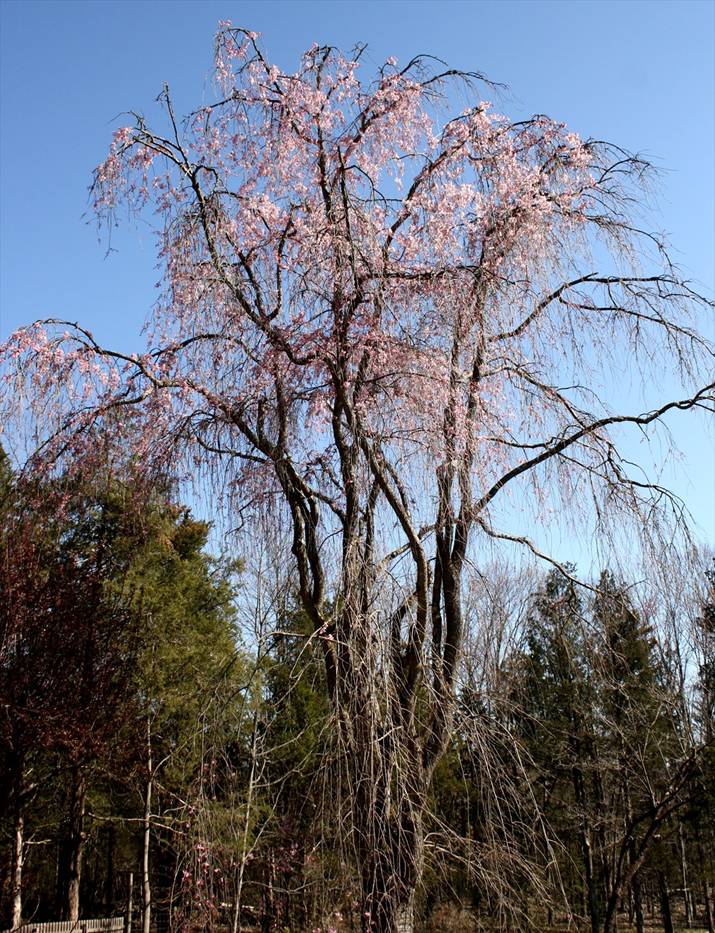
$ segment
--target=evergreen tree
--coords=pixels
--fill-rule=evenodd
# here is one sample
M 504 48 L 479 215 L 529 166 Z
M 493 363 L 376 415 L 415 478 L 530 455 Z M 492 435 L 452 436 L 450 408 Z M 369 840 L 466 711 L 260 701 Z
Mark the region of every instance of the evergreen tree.
M 119 865 L 141 872 L 145 924 L 150 922 L 151 884 L 149 857 L 157 824 L 175 835 L 177 802 L 186 800 L 188 787 L 203 767 L 204 712 L 235 694 L 240 666 L 233 623 L 232 595 L 237 565 L 216 563 L 204 553 L 209 526 L 192 520 L 187 510 L 170 506 L 163 491 L 146 492 L 114 479 L 95 476 L 91 482 L 65 478 L 34 487 L 17 486 L 2 513 L 0 596 L 2 744 L 0 779 L 10 806 L 3 816 L 15 839 L 7 864 L 7 914 L 13 927 L 20 923 L 23 893 L 32 897 L 34 915 L 76 919 L 81 910 L 114 910 L 123 897 L 114 877 Z M 176 868 L 176 846 L 158 860 L 165 870 L 158 881 L 169 891 Z M 48 843 L 27 858 L 26 838 L 40 829 Z M 103 882 L 82 873 L 85 863 L 106 874 Z M 160 772 L 163 790 L 152 802 L 151 790 Z

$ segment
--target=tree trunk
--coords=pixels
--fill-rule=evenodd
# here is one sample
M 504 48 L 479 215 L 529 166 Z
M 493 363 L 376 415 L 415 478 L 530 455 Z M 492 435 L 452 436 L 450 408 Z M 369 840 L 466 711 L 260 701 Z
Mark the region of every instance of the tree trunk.
M 134 872 L 129 872 L 127 887 L 127 897 L 124 928 L 124 933 L 132 933 L 133 905 L 133 896 L 134 876 Z
M 642 890 L 640 877 L 637 873 L 633 879 L 632 886 L 633 900 L 635 917 L 636 933 L 644 933 L 644 919 L 642 901 Z
M 636 933 L 644 933 L 644 921 L 642 901 L 642 888 L 639 873 L 636 871 L 631 883 L 632 898 L 635 917 Z M 629 856 L 630 864 L 634 865 L 637 861 L 636 841 L 632 833 L 629 844 Z M 630 800 L 627 789 L 625 794 L 627 823 L 630 824 L 632 817 L 632 812 Z
M 150 818 L 153 783 L 150 771 L 146 784 L 145 793 L 143 823 L 142 883 L 143 902 L 142 921 L 142 933 L 150 933 L 151 923 L 151 894 L 150 871 L 150 851 L 151 833 Z
M 617 918 L 617 911 L 619 898 L 617 891 L 612 891 L 608 899 L 605 912 L 603 928 L 603 933 L 612 933 L 616 930 Z
M 153 785 L 153 771 L 151 735 L 151 722 L 147 716 L 147 776 L 145 788 L 143 822 L 142 884 L 143 901 L 142 920 L 142 933 L 150 933 L 151 923 L 151 889 L 150 876 L 151 808 Z
M 709 860 L 706 856 L 701 834 L 699 829 L 696 825 L 695 834 L 699 862 L 704 870 L 704 875 L 702 888 L 706 922 L 708 933 L 715 933 L 714 917 L 713 912 L 708 875 Z
M 107 846 L 106 850 L 107 854 L 105 884 L 104 895 L 105 915 L 109 917 L 112 913 L 114 905 L 114 882 L 115 874 L 114 859 L 116 840 L 116 829 L 113 823 L 109 823 L 107 834 Z
M 401 906 L 397 911 L 396 924 L 396 933 L 413 933 L 414 927 L 414 904 L 412 899 L 406 904 Z
M 659 871 L 658 876 L 662 917 L 664 933 L 674 933 L 669 894 L 666 877 L 664 871 Z
M 261 921 L 261 928 L 264 933 L 270 933 L 274 929 L 275 909 L 274 887 L 275 875 L 275 859 L 273 851 L 271 849 L 266 868 L 266 877 L 263 900 L 263 913 Z
M 22 876 L 24 856 L 24 808 L 22 775 L 20 776 L 16 790 L 14 810 L 14 823 L 13 846 L 11 869 L 11 886 L 10 884 L 12 909 L 11 922 L 11 930 L 21 927 L 23 899 Z
M 415 713 L 416 687 L 420 677 L 418 661 L 411 669 L 399 628 L 400 614 L 396 615 L 391 628 L 391 667 L 385 671 L 376 653 L 368 616 L 348 612 L 339 620 L 337 644 L 348 647 L 344 657 L 338 654 L 337 680 L 334 697 L 346 758 L 354 837 L 361 883 L 361 928 L 364 933 L 412 933 L 414 925 L 414 897 L 423 873 L 424 851 L 423 822 L 428 788 L 434 767 L 441 756 L 449 726 L 452 699 L 447 689 L 431 734 L 431 746 L 420 733 Z
M 684 834 L 682 822 L 679 820 L 678 827 L 678 831 L 681 861 L 681 874 L 684 898 L 686 926 L 689 930 L 693 924 L 693 908 L 690 891 Z
M 710 885 L 707 878 L 703 881 L 703 895 L 705 911 L 705 915 L 708 933 L 715 933 L 715 929 L 711 894 L 710 891 Z
M 583 827 L 581 835 L 581 840 L 585 872 L 585 882 L 587 895 L 588 911 L 590 919 L 592 933 L 599 933 L 600 923 L 600 914 L 598 893 L 594 877 L 592 849 L 590 839 L 590 833 L 588 827 Z
M 72 769 L 72 783 L 67 858 L 67 886 L 65 911 L 67 919 L 75 923 L 79 918 L 80 902 L 80 888 L 85 837 L 84 832 L 85 803 L 86 799 L 86 782 L 84 772 L 78 765 Z
M 596 834 L 599 871 L 597 899 L 600 905 L 606 905 L 600 912 L 602 917 L 608 914 L 612 893 L 612 881 L 610 867 L 607 855 L 609 848 L 606 837 L 605 820 L 600 818 Z M 601 774 L 598 769 L 602 766 L 597 756 L 595 749 L 591 749 L 591 762 L 593 766 L 593 797 L 595 801 L 597 813 L 603 815 L 608 813 L 609 809 L 606 802 Z M 603 929 L 608 933 L 611 928 L 606 924 Z M 593 884 L 597 884 L 596 877 Z
M 368 909 L 363 912 L 361 930 L 365 933 L 414 933 L 414 892 L 399 892 L 395 887 L 396 878 L 382 880 L 382 884 L 372 882 L 368 891 L 364 892 L 364 900 L 367 905 Z
M 231 933 L 240 933 L 241 907 L 241 902 L 240 895 L 242 884 L 242 866 L 237 871 L 235 877 L 235 882 L 234 886 L 235 898 L 233 906 L 231 926 Z
M 580 823 L 579 836 L 584 866 L 586 898 L 592 933 L 600 933 L 600 904 L 593 871 L 593 855 L 591 843 L 591 829 L 588 821 L 586 795 L 582 772 L 575 766 L 572 770 L 572 780 L 576 802 L 580 812 Z
M 363 901 L 362 930 L 366 933 L 414 933 L 414 895 L 423 871 L 423 827 L 424 795 L 415 796 L 407 791 L 402 801 L 395 801 L 394 806 L 398 812 L 390 814 L 382 799 L 374 809 L 368 810 L 368 825 L 359 826 L 359 833 L 371 832 L 372 845 L 363 846 Z M 395 794 L 404 789 L 399 787 L 394 789 Z
M 254 712 L 252 727 L 250 768 L 248 784 L 246 795 L 246 806 L 242 837 L 242 843 L 240 857 L 235 880 L 234 894 L 235 900 L 231 928 L 231 933 L 240 933 L 241 911 L 244 877 L 248 851 L 248 841 L 251 824 L 253 800 L 256 781 L 256 772 L 258 757 L 258 713 Z

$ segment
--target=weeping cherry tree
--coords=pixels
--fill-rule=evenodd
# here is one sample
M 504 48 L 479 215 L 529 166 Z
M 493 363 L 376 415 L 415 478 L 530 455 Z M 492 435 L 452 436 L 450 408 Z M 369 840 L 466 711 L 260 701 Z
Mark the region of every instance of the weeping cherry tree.
M 270 63 L 254 33 L 222 23 L 216 37 L 216 101 L 180 120 L 165 87 L 157 129 L 138 113 L 114 134 L 107 159 L 95 171 L 91 197 L 100 221 L 113 225 L 119 208 L 127 206 L 155 224 L 162 286 L 143 354 L 128 355 L 103 347 L 86 327 L 51 319 L 19 330 L 3 347 L 2 414 L 32 421 L 42 436 L 28 468 L 43 469 L 90 452 L 96 431 L 115 432 L 127 454 L 150 470 L 210 478 L 224 505 L 246 520 L 282 522 L 290 538 L 297 595 L 321 648 L 351 811 L 350 842 L 359 874 L 363 931 L 410 931 L 425 854 L 423 827 L 431 778 L 450 737 L 464 628 L 463 603 L 466 570 L 487 542 L 505 539 L 541 554 L 537 528 L 558 510 L 590 534 L 629 520 L 645 543 L 681 515 L 674 498 L 633 471 L 619 450 L 629 427 L 647 434 L 673 409 L 712 409 L 715 390 L 705 377 L 713 352 L 698 332 L 698 319 L 709 303 L 681 278 L 659 236 L 649 232 L 640 215 L 650 171 L 643 159 L 607 142 L 581 138 L 544 115 L 514 122 L 494 111 L 480 93 L 495 90 L 481 75 L 448 69 L 427 55 L 401 66 L 391 58 L 373 75 L 363 76 L 362 48 L 349 55 L 314 44 L 291 74 Z M 653 405 L 621 409 L 597 390 L 625 369 L 645 383 L 670 371 L 682 391 Z M 450 109 L 456 95 L 473 103 L 457 114 Z

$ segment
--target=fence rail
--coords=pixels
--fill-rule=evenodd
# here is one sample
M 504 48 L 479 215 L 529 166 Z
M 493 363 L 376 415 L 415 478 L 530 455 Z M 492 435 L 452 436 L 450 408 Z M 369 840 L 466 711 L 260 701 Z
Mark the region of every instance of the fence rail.
M 38 923 L 31 922 L 24 924 L 12 933 L 101 933 L 117 933 L 124 930 L 125 924 L 125 918 L 120 916 L 107 918 L 83 919 L 75 921 L 65 921 Z M 9 930 L 2 933 L 11 933 Z

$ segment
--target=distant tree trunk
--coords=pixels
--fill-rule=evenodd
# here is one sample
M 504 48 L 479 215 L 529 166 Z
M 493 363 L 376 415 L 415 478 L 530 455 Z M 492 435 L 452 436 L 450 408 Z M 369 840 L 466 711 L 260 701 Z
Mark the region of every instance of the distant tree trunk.
M 134 876 L 134 872 L 129 872 L 127 887 L 127 895 L 125 919 L 124 929 L 124 933 L 132 933 L 133 903 L 133 896 Z
M 11 897 L 11 929 L 16 929 L 21 925 L 22 919 L 23 894 L 22 879 L 24 855 L 24 783 L 23 764 L 20 760 L 17 776 L 14 797 L 14 824 L 10 887 Z
M 67 868 L 66 919 L 75 922 L 79 919 L 80 903 L 80 889 L 85 838 L 84 833 L 84 826 L 86 795 L 86 781 L 84 770 L 77 764 L 72 770 L 72 787 L 71 792 L 67 855 Z
M 151 805 L 153 789 L 153 780 L 150 772 L 145 789 L 143 824 L 142 882 L 143 903 L 142 920 L 142 933 L 150 933 L 151 921 L 151 908 L 150 855 L 151 829 L 150 822 Z
M 626 836 L 620 847 L 620 853 L 614 857 L 614 873 L 605 916 L 604 933 L 610 933 L 614 930 L 618 905 L 623 895 L 635 878 L 645 859 L 661 826 L 682 804 L 681 792 L 692 774 L 696 756 L 691 756 L 684 761 L 654 809 L 649 808 L 645 813 L 634 818 L 626 828 Z M 661 904 L 666 933 L 673 933 L 669 898 L 665 876 L 662 871 L 658 873 Z M 637 824 L 643 825 L 642 839 L 638 845 L 636 859 L 633 858 L 630 848 L 630 841 Z M 644 816 L 648 816 L 648 823 L 644 822 Z M 628 864 L 626 869 L 626 854 Z
M 115 874 L 114 863 L 114 857 L 116 841 L 116 830 L 114 824 L 110 823 L 108 828 L 107 837 L 107 856 L 104 897 L 105 912 L 108 917 L 111 913 L 114 905 L 114 878 Z
M 706 877 L 703 883 L 703 894 L 705 910 L 705 914 L 708 933 L 715 933 L 714 918 L 713 914 L 712 901 L 709 882 Z
M 681 861 L 681 874 L 684 898 L 686 926 L 689 930 L 693 924 L 693 908 L 689 883 L 685 841 L 682 822 L 679 819 L 678 826 L 678 832 Z
M 236 871 L 234 888 L 235 894 L 235 898 L 233 908 L 231 926 L 231 933 L 240 933 L 241 907 L 240 893 L 242 885 L 243 864 L 243 857 L 240 866 Z
M 605 819 L 600 819 L 598 823 L 597 836 L 598 843 L 599 889 L 596 896 L 600 899 L 602 904 L 606 905 L 600 916 L 607 915 L 612 893 L 611 889 L 612 883 L 610 866 L 608 860 L 608 847 L 606 838 Z M 600 765 L 596 751 L 591 749 L 591 762 L 593 766 L 593 789 L 597 812 L 602 815 L 608 813 L 601 774 L 598 769 Z M 603 928 L 608 933 L 609 929 L 607 925 Z
M 580 812 L 580 823 L 579 838 L 584 866 L 585 880 L 585 892 L 592 933 L 599 933 L 600 927 L 600 920 L 599 899 L 594 877 L 593 864 L 593 856 L 591 842 L 591 832 L 588 820 L 586 806 L 586 796 L 582 773 L 580 768 L 574 767 L 572 771 L 572 780 L 576 802 Z
M 271 849 L 266 868 L 266 880 L 264 892 L 264 902 L 261 928 L 264 933 L 270 933 L 274 928 L 275 907 L 274 898 L 275 862 L 273 851 Z
M 644 919 L 642 901 L 642 888 L 639 874 L 636 874 L 633 880 L 632 885 L 633 900 L 635 917 L 636 933 L 644 933 Z
M 661 869 L 658 874 L 659 889 L 660 893 L 661 911 L 664 933 L 674 933 L 670 902 L 670 898 L 665 874 Z
M 246 798 L 246 806 L 241 848 L 240 859 L 236 874 L 235 887 L 235 899 L 231 929 L 231 933 L 240 933 L 241 908 L 245 868 L 248 851 L 248 841 L 252 815 L 252 810 L 256 779 L 256 773 L 258 754 L 258 713 L 254 712 L 252 728 L 250 770 Z
M 712 902 L 710 894 L 710 887 L 708 879 L 708 867 L 709 861 L 706 856 L 705 850 L 703 845 L 701 833 L 696 825 L 695 834 L 699 861 L 704 870 L 704 875 L 702 888 L 706 922 L 708 933 L 715 933 L 714 923 L 715 919 L 713 912 Z
M 142 884 L 143 900 L 142 923 L 142 933 L 150 933 L 151 923 L 151 887 L 150 876 L 151 808 L 153 785 L 153 770 L 151 732 L 151 721 L 147 716 L 147 776 L 144 799 L 143 830 Z
M 631 885 L 633 905 L 635 917 L 636 933 L 644 933 L 644 922 L 642 902 L 642 892 L 641 883 L 638 871 L 636 871 L 632 878 Z M 626 811 L 626 828 L 630 825 L 633 817 L 630 795 L 627 780 L 624 780 L 623 786 Z M 637 861 L 637 852 L 635 835 L 631 832 L 629 846 L 628 845 L 630 865 L 635 865 Z

